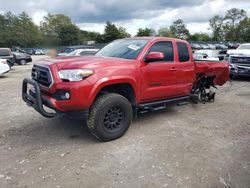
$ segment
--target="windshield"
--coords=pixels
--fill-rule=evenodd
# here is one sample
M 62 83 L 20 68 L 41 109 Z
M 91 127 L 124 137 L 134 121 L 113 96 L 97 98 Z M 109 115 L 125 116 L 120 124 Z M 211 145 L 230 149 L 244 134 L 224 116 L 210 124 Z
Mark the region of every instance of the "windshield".
M 82 51 L 80 54 L 81 56 L 94 55 L 98 52 L 94 50 L 92 51 Z
M 96 53 L 96 56 L 115 57 L 129 59 L 136 59 L 139 54 L 148 41 L 149 40 L 143 39 L 124 39 L 120 40 L 117 40 L 109 44 Z
M 248 49 L 249 51 L 250 47 L 250 44 L 245 44 L 241 45 L 237 48 L 240 49 Z
M 8 49 L 0 49 L 0 56 L 10 56 L 11 54 L 10 50 Z
M 67 54 L 66 56 L 75 56 L 77 53 L 78 52 L 80 51 L 76 50 L 74 51 L 73 51 Z
M 69 53 L 75 50 L 72 48 L 67 48 L 62 52 L 65 53 Z

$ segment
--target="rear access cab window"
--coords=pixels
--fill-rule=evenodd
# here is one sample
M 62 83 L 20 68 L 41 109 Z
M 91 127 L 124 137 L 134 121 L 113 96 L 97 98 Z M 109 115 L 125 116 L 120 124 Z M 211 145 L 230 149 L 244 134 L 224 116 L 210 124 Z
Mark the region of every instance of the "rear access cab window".
M 188 62 L 190 60 L 190 56 L 187 44 L 182 42 L 177 42 L 178 55 L 180 63 L 181 62 Z

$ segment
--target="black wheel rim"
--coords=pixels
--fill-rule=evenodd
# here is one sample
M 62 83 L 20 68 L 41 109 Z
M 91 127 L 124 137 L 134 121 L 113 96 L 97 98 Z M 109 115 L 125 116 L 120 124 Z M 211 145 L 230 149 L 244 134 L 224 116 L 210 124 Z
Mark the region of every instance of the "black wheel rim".
M 119 131 L 122 127 L 122 125 L 124 118 L 124 114 L 121 108 L 116 106 L 114 107 L 112 107 L 108 110 L 107 111 L 104 116 L 103 123 L 103 127 L 107 132 L 111 132 L 111 133 Z

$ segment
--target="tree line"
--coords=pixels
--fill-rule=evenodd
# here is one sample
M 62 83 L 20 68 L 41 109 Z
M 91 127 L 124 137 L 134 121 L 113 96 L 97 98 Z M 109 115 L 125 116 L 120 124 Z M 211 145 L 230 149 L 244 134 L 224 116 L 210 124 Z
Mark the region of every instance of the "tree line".
M 98 43 L 106 43 L 119 38 L 131 37 L 131 36 L 124 27 L 118 27 L 109 21 L 106 23 L 103 34 L 97 32 L 93 32 L 82 30 L 75 24 L 72 21 L 69 17 L 63 14 L 50 14 L 46 15 L 40 25 L 36 25 L 32 20 L 27 13 L 23 12 L 19 15 L 15 15 L 8 11 L 6 14 L 0 14 L 0 47 L 11 47 L 15 46 L 24 47 L 49 46 L 56 46 L 60 45 L 65 46 L 82 44 L 88 41 L 95 41 Z M 210 34 L 204 32 L 191 34 L 187 28 L 183 20 L 179 19 L 175 21 L 168 27 L 161 28 L 157 31 L 151 28 L 139 28 L 137 32 L 136 36 L 156 36 L 173 37 L 195 41 L 236 41 L 241 42 L 246 41 L 250 41 L 250 19 L 247 15 L 245 10 L 241 9 L 234 8 L 227 10 L 223 16 L 216 15 L 209 20 L 209 24 L 211 32 Z

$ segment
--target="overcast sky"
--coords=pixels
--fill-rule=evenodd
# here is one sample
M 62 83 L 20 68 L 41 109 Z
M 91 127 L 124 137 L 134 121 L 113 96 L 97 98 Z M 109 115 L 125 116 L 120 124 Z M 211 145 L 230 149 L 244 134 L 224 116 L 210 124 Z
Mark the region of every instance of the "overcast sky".
M 161 27 L 169 26 L 175 20 L 180 18 L 183 19 L 191 33 L 198 32 L 209 32 L 208 19 L 216 14 L 223 15 L 226 10 L 232 8 L 241 8 L 247 11 L 248 15 L 250 15 L 250 0 L 21 0 L 0 0 L 0 13 L 4 13 L 10 11 L 15 14 L 17 14 L 23 11 L 27 12 L 33 19 L 36 24 L 39 24 L 43 17 L 48 13 L 62 13 L 70 16 L 73 22 L 77 24 L 80 28 L 85 30 L 103 32 L 104 25 L 107 20 L 109 20 L 120 26 L 125 27 L 132 35 L 136 34 L 137 29 L 141 27 L 149 27 L 157 30 Z

